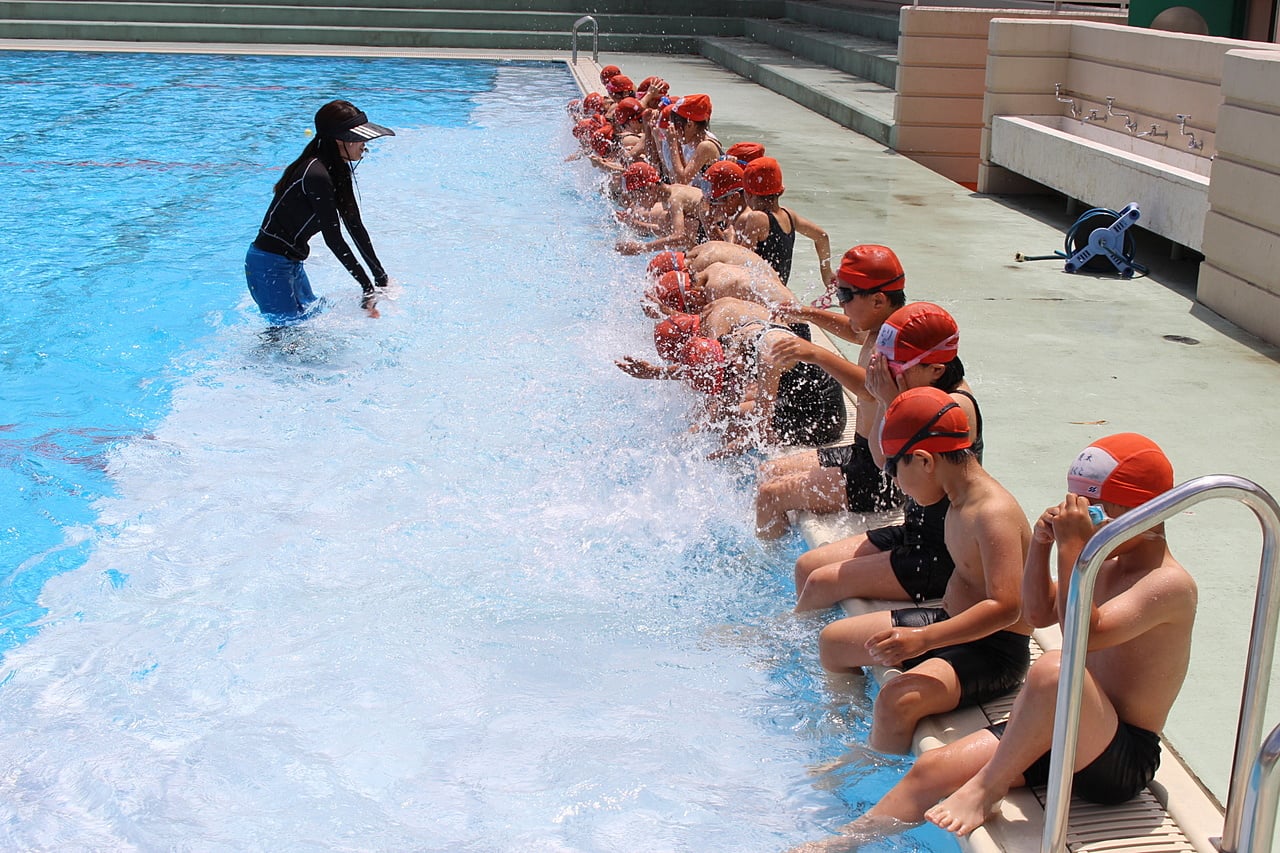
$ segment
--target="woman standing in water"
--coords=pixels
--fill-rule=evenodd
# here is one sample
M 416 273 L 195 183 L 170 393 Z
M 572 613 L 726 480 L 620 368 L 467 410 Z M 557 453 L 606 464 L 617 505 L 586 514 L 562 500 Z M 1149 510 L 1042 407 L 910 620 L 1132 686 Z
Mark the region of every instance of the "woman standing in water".
M 354 191 L 353 171 L 364 154 L 366 142 L 377 137 L 395 135 L 391 129 L 369 122 L 366 114 L 347 101 L 337 100 L 325 104 L 315 115 L 316 135 L 274 186 L 274 197 L 245 259 L 245 270 L 249 291 L 261 312 L 274 318 L 301 319 L 315 300 L 302 263 L 309 255 L 309 239 L 322 232 L 325 243 L 363 288 L 361 306 L 376 318 L 376 288 L 384 288 L 390 279 L 375 254 L 369 235 L 362 222 Z M 346 228 L 369 269 L 367 274 L 342 236 L 340 221 Z

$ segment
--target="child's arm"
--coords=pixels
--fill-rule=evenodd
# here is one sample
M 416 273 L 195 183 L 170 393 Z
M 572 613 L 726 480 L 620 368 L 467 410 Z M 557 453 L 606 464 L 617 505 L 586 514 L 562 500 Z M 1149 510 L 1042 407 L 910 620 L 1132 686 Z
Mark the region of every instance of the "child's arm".
M 870 638 L 867 646 L 869 654 L 881 665 L 894 665 L 932 649 L 974 641 L 989 636 L 1014 624 L 1019 620 L 1021 608 L 1020 586 L 1024 558 L 1021 535 L 1025 519 L 1020 522 L 1011 513 L 1022 513 L 1017 507 L 976 520 L 974 533 L 979 548 L 986 585 L 987 597 L 947 619 L 922 628 L 894 628 Z
M 802 362 L 814 364 L 822 368 L 855 395 L 862 397 L 867 395 L 865 386 L 866 372 L 864 368 L 848 360 L 838 353 L 819 346 L 795 335 L 779 340 L 773 344 L 773 351 L 776 356 L 790 360 L 791 364 Z
M 1088 650 L 1117 646 L 1137 637 L 1163 623 L 1187 616 L 1186 607 L 1193 616 L 1196 600 L 1194 585 L 1185 583 L 1186 573 L 1161 571 L 1163 564 L 1152 566 L 1152 570 L 1123 592 L 1106 601 L 1100 607 L 1094 600 L 1091 604 Z M 1079 555 L 1096 529 L 1088 514 L 1089 499 L 1078 495 L 1068 495 L 1054 521 L 1054 532 L 1058 550 L 1058 584 L 1057 597 L 1059 613 L 1065 615 L 1070 581 Z
M 1057 596 L 1057 585 L 1049 573 L 1049 560 L 1054 541 L 1053 520 L 1057 513 L 1057 507 L 1050 507 L 1036 522 L 1024 567 L 1023 580 L 1023 618 L 1034 627 L 1041 628 L 1058 623 Z
M 681 365 L 656 365 L 641 359 L 630 356 L 624 356 L 615 362 L 616 366 L 624 372 L 636 378 L 645 379 L 681 379 Z
M 865 332 L 854 332 L 848 319 L 843 313 L 833 312 L 801 304 L 779 305 L 774 310 L 774 317 L 782 322 L 794 322 L 799 321 L 808 322 L 833 335 L 855 343 L 862 343 L 865 338 Z
M 827 287 L 834 277 L 830 264 L 831 252 L 829 235 L 821 226 L 791 211 L 795 230 L 813 241 L 820 265 L 820 274 L 823 287 Z

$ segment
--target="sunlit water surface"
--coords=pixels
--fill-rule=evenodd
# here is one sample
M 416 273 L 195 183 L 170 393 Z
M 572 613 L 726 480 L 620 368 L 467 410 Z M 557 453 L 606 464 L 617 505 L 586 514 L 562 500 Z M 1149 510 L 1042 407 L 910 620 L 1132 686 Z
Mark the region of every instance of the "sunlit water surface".
M 2 524 L 0 544 L 0 846 L 10 848 L 526 851 L 773 851 L 823 834 L 874 802 L 904 767 L 863 749 L 869 708 L 864 686 L 833 692 L 815 661 L 818 620 L 790 617 L 790 565 L 801 545 L 760 546 L 750 532 L 750 465 L 705 462 L 711 438 L 685 434 L 686 393 L 672 383 L 638 383 L 612 367 L 616 355 L 652 351 L 637 305 L 644 261 L 617 257 L 608 209 L 584 166 L 562 162 L 572 148 L 561 106 L 575 91 L 562 65 L 13 53 L 0 55 L 0 87 L 13 120 L 0 130 L 1 260 L 8 295 L 0 305 Z M 241 261 L 281 169 L 305 145 L 310 113 L 330 97 L 348 97 L 399 135 L 376 142 L 357 173 L 365 219 L 397 288 L 376 322 L 358 312 L 357 287 L 318 240 L 307 270 L 328 307 L 300 327 L 269 331 L 245 294 Z M 919 831 L 875 850 L 955 849 L 941 833 Z

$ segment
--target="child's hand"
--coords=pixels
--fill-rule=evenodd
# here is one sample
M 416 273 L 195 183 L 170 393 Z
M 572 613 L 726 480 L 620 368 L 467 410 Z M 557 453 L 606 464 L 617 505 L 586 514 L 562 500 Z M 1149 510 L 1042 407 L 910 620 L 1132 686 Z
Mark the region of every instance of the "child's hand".
M 923 630 L 919 628 L 911 628 L 895 627 L 874 635 L 866 640 L 865 647 L 870 657 L 878 664 L 884 666 L 895 666 L 908 659 L 918 656 L 928 649 L 923 637 Z
M 1060 549 L 1068 545 L 1079 550 L 1094 534 L 1094 525 L 1089 513 L 1090 500 L 1083 496 L 1069 494 L 1059 506 L 1049 511 L 1057 511 L 1053 521 L 1054 538 Z
M 888 406 L 895 399 L 902 389 L 889 368 L 887 359 L 877 353 L 872 355 L 867 369 L 865 382 L 867 390 L 884 405 Z
M 1040 544 L 1051 545 L 1055 542 L 1054 525 L 1054 519 L 1058 513 L 1059 507 L 1051 507 L 1044 511 L 1033 527 L 1033 541 Z
M 625 356 L 615 361 L 615 365 L 624 372 L 636 378 L 647 379 L 655 378 L 660 373 L 660 368 L 644 360 L 629 356 Z

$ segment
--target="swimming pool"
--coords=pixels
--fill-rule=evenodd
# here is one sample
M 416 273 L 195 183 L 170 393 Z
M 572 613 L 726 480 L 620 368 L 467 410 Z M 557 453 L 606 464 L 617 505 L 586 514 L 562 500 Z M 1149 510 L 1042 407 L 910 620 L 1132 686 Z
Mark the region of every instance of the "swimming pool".
M 815 622 L 786 616 L 793 545 L 763 548 L 753 537 L 745 469 L 705 462 L 706 439 L 684 434 L 682 389 L 625 378 L 611 359 L 652 347 L 636 309 L 643 260 L 616 257 L 607 212 L 586 172 L 561 162 L 571 147 L 561 106 L 575 92 L 563 67 L 537 64 L 0 53 L 0 78 L 15 120 L 0 167 L 6 207 L 3 267 L 11 286 L 0 328 L 4 373 L 3 661 L 0 666 L 4 847 L 505 850 L 779 850 L 847 820 L 900 775 L 903 765 L 845 745 L 866 735 L 868 699 L 830 693 L 814 659 Z M 374 322 L 357 311 L 357 286 L 317 242 L 308 274 L 329 308 L 301 327 L 269 334 L 245 293 L 240 263 L 280 169 L 301 149 L 314 107 L 343 95 L 399 134 L 377 143 L 357 173 L 365 219 L 400 293 Z M 940 832 L 887 841 L 882 850 L 954 849 Z

